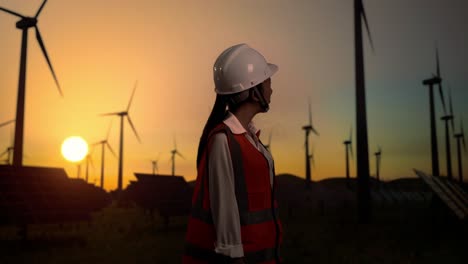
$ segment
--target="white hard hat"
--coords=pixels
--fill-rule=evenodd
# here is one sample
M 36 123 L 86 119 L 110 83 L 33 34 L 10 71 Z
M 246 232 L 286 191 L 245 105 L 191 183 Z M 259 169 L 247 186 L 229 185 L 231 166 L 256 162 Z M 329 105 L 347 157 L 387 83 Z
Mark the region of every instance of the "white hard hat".
M 278 66 L 267 62 L 263 55 L 246 44 L 238 44 L 227 49 L 221 53 L 214 63 L 213 72 L 216 93 L 222 95 L 232 94 L 244 91 L 253 87 L 261 83 L 272 76 L 278 69 Z

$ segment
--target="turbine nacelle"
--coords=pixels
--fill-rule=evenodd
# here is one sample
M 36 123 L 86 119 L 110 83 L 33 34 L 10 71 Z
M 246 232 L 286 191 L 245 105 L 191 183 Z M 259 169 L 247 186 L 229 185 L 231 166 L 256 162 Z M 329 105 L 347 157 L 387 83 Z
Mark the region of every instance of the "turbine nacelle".
M 437 76 L 433 76 L 432 78 L 423 80 L 423 85 L 431 85 L 440 84 L 442 80 L 441 78 Z
M 38 21 L 37 20 L 36 18 L 29 17 L 25 17 L 21 19 L 21 20 L 16 23 L 16 28 L 21 29 L 27 29 L 36 26 Z

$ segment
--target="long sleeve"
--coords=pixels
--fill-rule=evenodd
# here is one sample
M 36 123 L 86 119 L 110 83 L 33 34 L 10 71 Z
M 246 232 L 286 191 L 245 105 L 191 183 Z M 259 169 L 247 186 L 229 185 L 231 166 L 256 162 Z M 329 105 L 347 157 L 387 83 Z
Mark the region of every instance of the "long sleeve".
M 232 257 L 243 257 L 244 253 L 242 243 L 239 213 L 235 194 L 234 173 L 227 138 L 224 133 L 219 133 L 214 136 L 209 156 L 209 185 L 210 203 L 216 234 L 215 252 L 224 255 Z

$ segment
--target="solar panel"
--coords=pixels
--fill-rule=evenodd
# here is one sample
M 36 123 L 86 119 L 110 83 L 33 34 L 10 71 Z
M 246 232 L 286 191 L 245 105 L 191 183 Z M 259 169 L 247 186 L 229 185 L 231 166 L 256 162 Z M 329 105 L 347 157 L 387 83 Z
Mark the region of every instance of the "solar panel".
M 133 200 L 138 205 L 146 209 L 157 210 L 161 216 L 165 217 L 174 216 L 179 216 L 188 215 L 191 209 L 192 189 L 182 176 L 156 175 L 150 174 L 134 173 L 138 181 L 132 181 L 126 189 L 124 193 L 124 197 L 129 200 Z
M 427 175 L 422 171 L 414 170 L 417 175 L 422 179 L 443 202 L 457 215 L 459 219 L 465 219 L 468 214 L 468 207 L 457 196 L 451 189 L 445 180 L 435 176 L 431 176 Z M 461 192 L 462 197 L 466 198 L 466 194 Z
M 28 224 L 61 223 L 67 221 L 80 221 L 90 219 L 90 214 L 95 211 L 109 205 L 111 201 L 109 195 L 104 191 L 90 184 L 85 183 L 83 180 L 69 179 L 63 168 L 29 167 L 16 167 L 5 165 L 0 166 L 0 224 Z

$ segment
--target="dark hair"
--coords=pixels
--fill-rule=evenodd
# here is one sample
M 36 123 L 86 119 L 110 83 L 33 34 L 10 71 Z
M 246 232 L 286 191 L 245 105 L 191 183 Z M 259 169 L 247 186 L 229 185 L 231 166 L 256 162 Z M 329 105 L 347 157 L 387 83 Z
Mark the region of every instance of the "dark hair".
M 197 155 L 197 168 L 198 168 L 203 152 L 205 149 L 208 142 L 208 137 L 210 132 L 219 124 L 224 120 L 227 114 L 227 107 L 232 113 L 241 105 L 252 97 L 253 91 L 255 89 L 248 89 L 248 90 L 234 94 L 226 95 L 217 95 L 215 102 L 209 117 L 204 127 L 199 143 Z M 261 83 L 254 87 L 263 90 L 263 86 Z
M 207 121 L 204 127 L 199 143 L 197 155 L 197 169 L 198 167 L 204 150 L 205 150 L 207 144 L 209 134 L 215 127 L 217 125 L 223 121 L 227 113 L 226 109 L 227 103 L 227 96 L 217 95 L 213 108 Z

